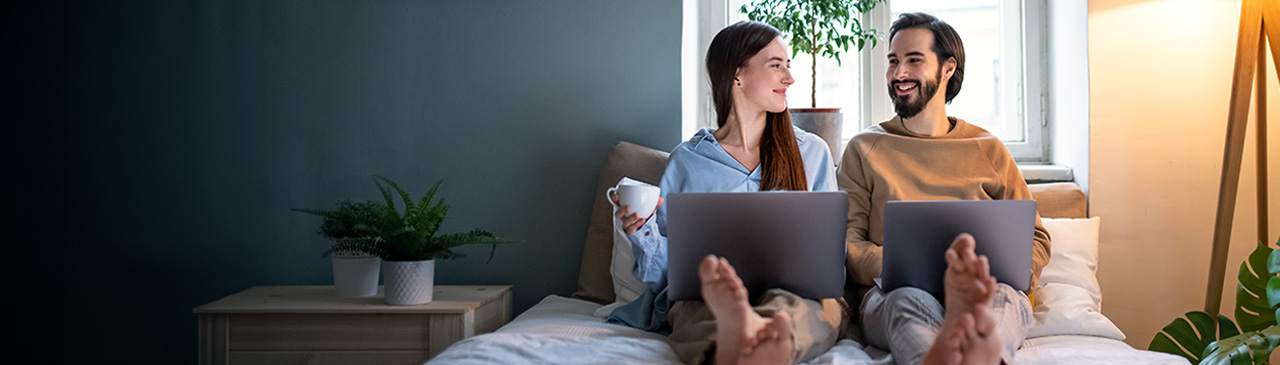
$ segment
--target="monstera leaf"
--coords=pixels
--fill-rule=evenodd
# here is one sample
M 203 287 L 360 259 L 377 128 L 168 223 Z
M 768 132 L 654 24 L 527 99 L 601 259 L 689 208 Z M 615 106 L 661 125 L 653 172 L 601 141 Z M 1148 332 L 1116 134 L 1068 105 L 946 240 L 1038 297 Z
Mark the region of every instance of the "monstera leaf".
M 1239 267 L 1235 319 L 1240 325 L 1221 315 L 1215 320 L 1205 312 L 1190 312 L 1166 326 L 1153 339 L 1148 349 L 1183 356 L 1193 363 L 1209 364 L 1230 363 L 1236 364 L 1265 363 L 1280 339 L 1280 328 L 1276 327 L 1280 312 L 1276 307 L 1280 300 L 1280 278 L 1275 274 L 1280 273 L 1280 252 L 1259 241 L 1256 248 Z
M 1267 280 L 1266 289 L 1268 303 L 1271 308 L 1276 308 L 1280 303 L 1280 276 L 1272 276 Z M 1274 250 L 1269 254 L 1268 267 L 1268 272 L 1274 275 L 1280 273 L 1280 250 Z M 1276 309 L 1272 324 L 1276 324 L 1280 323 L 1280 309 Z M 1276 245 L 1280 246 L 1280 240 L 1278 240 Z
M 1257 246 L 1244 263 L 1241 264 L 1238 276 L 1239 281 L 1236 298 L 1235 320 L 1239 325 L 1242 332 L 1252 332 L 1276 325 L 1275 305 L 1268 300 L 1269 285 L 1280 285 L 1280 283 L 1270 284 L 1271 279 L 1280 279 L 1274 276 L 1277 271 L 1270 262 L 1275 260 L 1276 252 L 1261 241 L 1258 241 Z
M 1220 340 L 1212 343 L 1205 349 L 1205 353 L 1199 364 L 1269 364 L 1267 361 L 1271 353 L 1280 341 L 1280 328 L 1273 325 L 1260 331 L 1248 332 Z
M 1200 311 L 1186 313 L 1186 318 L 1179 318 L 1163 328 L 1150 343 L 1148 350 L 1164 352 L 1185 357 L 1192 363 L 1198 363 L 1206 354 L 1201 352 L 1218 339 L 1235 337 L 1240 333 L 1235 324 L 1229 318 L 1219 314 L 1216 321 L 1208 313 Z M 1195 330 L 1191 329 L 1193 323 Z

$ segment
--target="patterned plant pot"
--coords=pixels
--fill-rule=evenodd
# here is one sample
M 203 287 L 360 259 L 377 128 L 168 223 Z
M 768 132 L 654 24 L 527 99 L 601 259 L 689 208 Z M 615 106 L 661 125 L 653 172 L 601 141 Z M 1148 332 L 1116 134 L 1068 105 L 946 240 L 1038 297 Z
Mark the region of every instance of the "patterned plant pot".
M 331 255 L 332 260 L 335 295 L 338 297 L 349 298 L 368 297 L 377 295 L 379 275 L 380 258 L 366 254 L 336 252 Z
M 384 281 L 385 302 L 390 305 L 417 305 L 431 302 L 433 297 L 434 271 L 434 260 L 423 260 L 421 261 L 383 261 L 382 266 Z

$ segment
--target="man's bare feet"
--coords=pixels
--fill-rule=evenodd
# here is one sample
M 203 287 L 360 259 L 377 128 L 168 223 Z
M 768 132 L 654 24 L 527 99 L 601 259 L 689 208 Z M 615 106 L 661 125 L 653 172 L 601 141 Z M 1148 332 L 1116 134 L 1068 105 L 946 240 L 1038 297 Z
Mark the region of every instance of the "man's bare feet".
M 985 256 L 978 256 L 974 251 L 976 243 L 970 234 L 960 234 L 946 253 L 948 265 L 944 280 L 946 312 L 940 332 L 923 363 L 932 365 L 973 364 L 995 364 L 1000 362 L 1000 341 L 995 331 L 995 320 L 990 308 L 990 301 L 997 290 L 995 278 L 989 275 L 989 265 Z
M 988 305 L 977 307 L 974 312 L 964 314 L 966 325 L 958 327 L 958 332 L 963 334 L 960 344 L 960 348 L 963 355 L 963 364 L 970 365 L 980 365 L 999 364 L 1002 360 L 1001 356 L 1002 346 L 999 336 L 995 333 L 996 321 Z
M 972 235 L 965 233 L 957 237 L 945 254 L 949 266 L 944 275 L 945 307 L 948 313 L 954 312 L 967 313 L 971 311 L 973 306 L 980 305 L 988 306 L 996 290 L 996 279 L 990 275 L 988 259 L 984 256 L 977 255 L 975 251 L 976 243 Z
M 764 364 L 784 364 L 790 362 L 793 346 L 791 319 L 786 313 L 780 313 L 771 318 L 764 318 L 753 311 L 748 300 L 748 293 L 733 267 L 725 259 L 712 256 L 708 256 L 700 263 L 699 272 L 702 296 L 716 320 L 717 328 L 715 358 L 716 364 L 737 364 L 741 363 Z

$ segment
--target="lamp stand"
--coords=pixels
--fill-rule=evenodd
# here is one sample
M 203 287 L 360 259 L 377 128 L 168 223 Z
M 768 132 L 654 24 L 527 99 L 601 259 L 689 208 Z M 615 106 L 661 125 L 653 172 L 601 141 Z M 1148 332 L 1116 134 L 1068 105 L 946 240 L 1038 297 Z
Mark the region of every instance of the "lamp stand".
M 1240 174 L 1251 92 L 1256 81 L 1257 96 L 1256 115 L 1257 122 L 1258 216 L 1258 239 L 1266 243 L 1268 236 L 1267 230 L 1266 121 L 1266 86 L 1265 47 L 1269 45 L 1273 56 L 1280 54 L 1280 2 L 1272 0 L 1243 0 L 1233 74 L 1226 142 L 1217 208 L 1208 286 L 1204 311 L 1214 316 L 1219 315 L 1228 252 Z M 1273 58 L 1276 70 L 1280 73 L 1280 59 Z

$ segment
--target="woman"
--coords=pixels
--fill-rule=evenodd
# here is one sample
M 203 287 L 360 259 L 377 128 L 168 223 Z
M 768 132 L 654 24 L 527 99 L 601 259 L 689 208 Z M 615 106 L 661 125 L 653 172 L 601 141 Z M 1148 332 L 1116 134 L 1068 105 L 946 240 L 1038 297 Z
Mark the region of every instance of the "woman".
M 707 51 L 706 60 L 719 129 L 705 128 L 673 150 L 660 186 L 662 196 L 675 192 L 749 192 L 775 190 L 835 191 L 832 157 L 824 140 L 792 126 L 787 110 L 786 89 L 793 84 L 786 47 L 778 30 L 764 23 L 744 21 L 725 28 L 716 35 Z M 636 275 L 651 285 L 644 296 L 614 311 L 609 320 L 648 330 L 661 331 L 670 323 L 672 346 L 684 362 L 701 363 L 713 358 L 717 362 L 736 362 L 760 356 L 773 356 L 765 362 L 781 363 L 808 360 L 830 348 L 837 339 L 845 311 L 836 300 L 814 301 L 780 289 L 767 290 L 753 307 L 747 300 L 747 293 L 727 260 L 708 257 L 698 270 L 703 281 L 704 302 L 668 302 L 666 295 L 666 211 L 661 205 L 650 221 L 624 207 L 615 212 L 636 253 Z

